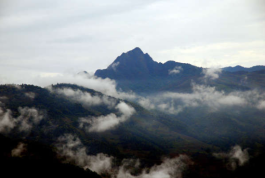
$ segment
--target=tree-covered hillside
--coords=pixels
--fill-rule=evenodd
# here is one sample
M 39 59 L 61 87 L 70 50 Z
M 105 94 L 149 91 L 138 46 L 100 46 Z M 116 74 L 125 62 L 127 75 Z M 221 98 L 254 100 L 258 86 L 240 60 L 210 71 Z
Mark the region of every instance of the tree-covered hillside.
M 183 175 L 189 177 L 205 176 L 209 173 L 202 172 L 201 165 L 206 166 L 208 170 L 217 169 L 211 173 L 211 177 L 216 177 L 221 172 L 232 177 L 243 172 L 235 173 L 226 168 L 222 161 L 211 155 L 216 152 L 227 151 L 235 145 L 240 145 L 244 148 L 250 148 L 249 152 L 257 161 L 264 148 L 264 134 L 265 130 L 264 111 L 254 107 L 247 107 L 237 106 L 229 107 L 217 104 L 215 110 L 209 111 L 210 103 L 206 104 L 204 99 L 197 107 L 184 107 L 186 103 L 181 100 L 183 108 L 179 114 L 161 112 L 155 109 L 147 110 L 136 103 L 111 97 L 90 89 L 70 84 L 59 84 L 44 88 L 26 84 L 22 85 L 0 85 L 0 131 L 3 139 L 3 143 L 8 142 L 7 147 L 2 149 L 3 160 L 9 164 L 19 165 L 24 163 L 25 167 L 33 165 L 42 167 L 43 163 L 39 161 L 45 158 L 46 153 L 51 155 L 47 161 L 58 160 L 90 169 L 104 176 L 110 176 L 110 172 L 104 172 L 109 169 L 115 172 L 115 168 L 111 167 L 109 163 L 122 164 L 124 159 L 141 159 L 141 168 L 150 167 L 156 164 L 161 164 L 161 156 L 173 157 L 182 154 L 190 156 L 195 163 L 188 162 L 189 167 Z M 31 143 L 34 148 L 32 154 L 41 147 L 34 147 L 35 142 L 48 147 L 44 152 L 32 158 L 27 156 L 31 154 Z M 68 165 L 63 165 L 56 161 L 54 167 L 58 166 L 58 170 L 65 169 Z M 12 150 L 16 150 L 21 159 L 12 156 Z M 97 167 L 92 162 L 98 163 L 104 161 L 103 167 Z M 194 95 L 184 95 L 181 97 L 192 98 Z M 22 155 L 25 146 L 28 154 Z M 252 163 L 246 167 L 252 170 Z M 212 91 L 219 97 L 220 92 Z M 134 174 L 140 174 L 138 168 Z M 88 174 L 80 170 L 76 170 L 83 174 Z M 214 169 L 208 166 L 214 164 Z M 213 102 L 208 98 L 207 102 Z M 226 96 L 221 92 L 221 96 Z M 225 102 L 221 100 L 219 104 Z M 20 141 L 24 144 L 19 145 Z M 54 155 L 56 153 L 56 160 Z

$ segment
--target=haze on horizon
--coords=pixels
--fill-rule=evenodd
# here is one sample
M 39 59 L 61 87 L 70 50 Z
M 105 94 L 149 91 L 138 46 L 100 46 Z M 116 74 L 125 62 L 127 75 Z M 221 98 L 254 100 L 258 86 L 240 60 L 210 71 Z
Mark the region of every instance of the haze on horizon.
M 82 0 L 72 1 L 68 0 L 60 1 L 48 0 L 44 1 L 26 0 L 0 0 L 0 81 L 8 81 L 12 78 L 33 76 L 37 75 L 44 76 L 51 76 L 61 73 L 70 72 L 74 73 L 84 70 L 92 72 L 96 70 L 105 68 L 114 61 L 117 56 L 134 48 L 139 47 L 156 61 L 163 62 L 170 60 L 187 63 L 201 67 L 222 67 L 240 65 L 247 67 L 258 65 L 265 65 L 265 2 L 261 0 L 226 0 L 200 1 L 190 0 L 186 1 L 160 0 L 133 1 L 129 0 L 124 1 L 118 0 L 109 1 L 103 0 L 99 2 Z

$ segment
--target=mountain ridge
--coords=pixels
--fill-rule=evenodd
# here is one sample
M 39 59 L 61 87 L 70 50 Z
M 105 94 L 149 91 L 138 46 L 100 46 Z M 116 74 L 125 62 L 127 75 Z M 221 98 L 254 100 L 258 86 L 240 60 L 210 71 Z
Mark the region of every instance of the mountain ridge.
M 139 47 L 135 47 L 135 48 L 125 53 L 124 52 L 119 56 L 105 69 L 98 69 L 95 73 L 95 75 L 102 78 L 121 79 L 138 79 L 142 77 L 146 78 L 147 76 L 150 77 L 150 75 L 157 75 L 153 72 L 162 72 L 162 76 L 169 76 L 170 74 L 169 70 L 173 70 L 175 66 L 181 66 L 179 67 L 187 66 L 191 67 L 195 69 L 203 69 L 202 67 L 198 67 L 194 65 L 187 63 L 183 63 L 170 60 L 163 63 L 155 61 L 152 58 L 148 53 L 144 53 Z M 265 70 L 265 66 L 261 65 L 258 65 L 250 67 L 245 67 L 238 65 L 234 67 L 228 66 L 230 67 L 226 67 L 220 68 L 222 71 L 229 72 L 239 72 L 243 71 L 248 72 L 252 72 L 256 71 Z M 136 75 L 135 78 L 131 77 L 128 73 L 131 72 L 135 74 L 136 67 L 139 67 L 139 72 L 141 72 L 141 74 L 146 74 L 144 75 Z M 119 75 L 120 73 L 116 69 L 127 71 L 126 75 L 120 76 Z M 167 75 L 165 74 L 165 70 L 167 70 Z M 131 67 L 128 71 L 128 66 Z
M 265 66 L 261 65 L 254 66 L 250 67 L 249 68 L 238 65 L 234 67 L 230 67 L 232 66 L 222 68 L 222 70 L 230 72 L 237 72 L 241 71 L 252 72 L 256 71 L 265 70 Z
M 121 89 L 124 91 L 132 91 L 141 94 L 160 92 L 168 91 L 181 92 L 192 92 L 192 83 L 203 84 L 207 81 L 208 85 L 215 86 L 217 90 L 223 90 L 227 91 L 238 90 L 247 90 L 257 88 L 265 88 L 265 82 L 262 70 L 257 69 L 263 69 L 263 66 L 255 66 L 251 68 L 251 71 L 243 71 L 237 70 L 233 71 L 233 68 L 229 68 L 217 69 L 217 71 L 207 69 L 207 68 L 198 67 L 190 64 L 172 61 L 168 61 L 164 63 L 156 62 L 150 57 L 148 53 L 144 53 L 138 46 L 132 50 L 122 54 L 115 59 L 106 69 L 97 70 L 94 75 L 101 78 L 109 78 L 116 81 L 117 85 L 117 89 Z M 215 78 L 208 80 L 206 75 L 215 75 Z M 238 69 L 244 68 L 240 66 Z

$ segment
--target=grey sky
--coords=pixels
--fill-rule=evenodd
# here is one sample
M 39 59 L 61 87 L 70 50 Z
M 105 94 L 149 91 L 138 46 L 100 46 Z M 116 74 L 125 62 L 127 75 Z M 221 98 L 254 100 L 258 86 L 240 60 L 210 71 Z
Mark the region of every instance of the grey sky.
M 99 1 L 81 0 L 0 0 L 0 79 L 8 80 L 13 76 L 47 75 L 65 72 L 77 72 L 81 70 L 93 71 L 107 67 L 117 56 L 138 46 L 155 60 L 161 62 L 172 60 L 188 63 L 199 66 L 207 67 L 218 66 L 222 67 L 227 66 L 242 65 L 247 67 L 255 65 L 265 65 L 265 0 L 188 0 L 184 1 L 180 0 L 103 0 Z

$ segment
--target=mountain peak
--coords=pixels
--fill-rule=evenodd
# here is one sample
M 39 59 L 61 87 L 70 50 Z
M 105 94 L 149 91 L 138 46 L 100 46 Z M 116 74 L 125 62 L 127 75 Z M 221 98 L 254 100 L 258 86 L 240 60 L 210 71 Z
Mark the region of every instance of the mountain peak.
M 141 63 L 155 62 L 152 59 L 147 53 L 145 55 L 143 52 L 139 47 L 137 47 L 125 53 L 123 53 L 119 56 L 116 59 L 109 67 L 113 65 L 113 64 L 120 63 L 134 63 L 136 65 L 141 65 L 143 64 Z M 141 64 L 139 64 L 140 62 Z
M 95 74 L 95 75 L 100 77 L 105 78 L 105 76 L 108 76 L 108 78 L 127 78 L 134 79 L 145 78 L 149 76 L 151 71 L 153 71 L 155 65 L 157 65 L 157 62 L 153 61 L 153 59 L 146 53 L 145 55 L 143 52 L 139 47 L 135 47 L 135 48 L 125 53 L 123 53 L 119 56 L 117 57 L 113 63 L 109 65 L 107 69 L 103 70 L 97 70 Z
M 121 57 L 123 55 L 127 55 L 134 56 L 135 59 L 136 56 L 140 56 L 145 55 L 142 50 L 138 47 L 135 47 L 135 48 L 125 53 L 122 53 Z
M 165 63 L 166 64 L 159 63 L 153 60 L 147 53 L 143 53 L 143 51 L 138 47 L 137 47 L 132 50 L 127 52 L 128 53 L 123 53 L 119 56 L 117 57 L 113 63 L 109 65 L 107 69 L 99 70 L 96 71 L 95 75 L 102 78 L 108 78 L 118 80 L 145 80 L 149 78 L 154 78 L 158 77 L 167 78 L 169 75 L 169 70 L 172 70 L 176 65 L 181 66 L 181 67 L 184 71 L 184 73 L 190 73 L 194 72 L 199 74 L 202 70 L 198 68 L 197 67 L 186 64 L 177 63 L 173 61 Z
M 131 52 L 138 52 L 143 53 L 143 52 L 139 47 L 135 47 L 132 51 L 131 49 Z M 130 52 L 130 51 L 129 50 L 129 52 Z

